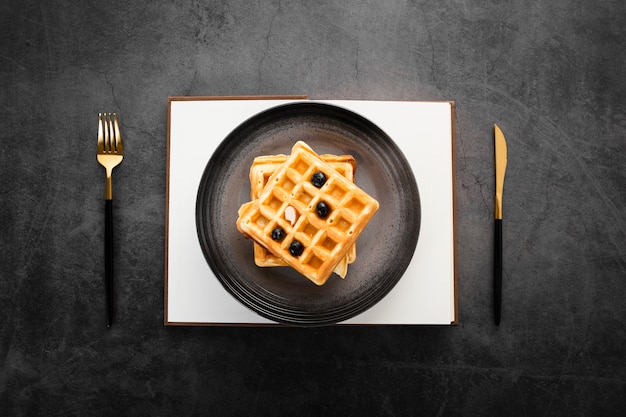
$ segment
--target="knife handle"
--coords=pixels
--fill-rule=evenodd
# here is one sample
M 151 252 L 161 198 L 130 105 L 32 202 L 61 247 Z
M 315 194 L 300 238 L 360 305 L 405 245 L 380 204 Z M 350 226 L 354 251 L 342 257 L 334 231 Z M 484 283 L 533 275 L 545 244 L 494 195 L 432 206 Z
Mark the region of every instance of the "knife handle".
M 495 233 L 494 262 L 494 316 L 496 325 L 500 325 L 501 315 L 502 293 L 502 219 L 495 219 Z
M 112 203 L 112 199 L 106 199 L 105 202 L 105 281 L 106 315 L 106 323 L 107 327 L 111 327 L 113 319 L 113 226 Z

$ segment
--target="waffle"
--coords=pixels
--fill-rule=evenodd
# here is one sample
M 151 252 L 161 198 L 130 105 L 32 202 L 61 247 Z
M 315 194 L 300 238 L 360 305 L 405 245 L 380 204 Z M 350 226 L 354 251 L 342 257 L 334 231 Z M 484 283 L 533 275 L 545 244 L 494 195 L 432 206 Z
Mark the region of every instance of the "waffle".
M 304 142 L 297 142 L 292 149 L 291 155 L 275 171 L 269 178 L 259 197 L 243 205 L 239 211 L 237 226 L 239 231 L 263 246 L 317 285 L 323 285 L 327 280 L 337 265 L 346 255 L 379 207 L 378 202 L 324 161 Z M 316 172 L 324 172 L 326 179 L 321 188 L 316 187 L 311 180 Z M 324 219 L 319 216 L 316 208 L 319 202 L 324 202 L 331 210 Z M 272 233 L 277 226 L 281 228 L 284 236 L 279 241 L 272 239 Z M 293 224 L 286 217 L 290 207 L 296 212 L 296 219 Z
M 272 155 L 270 156 L 262 156 L 255 158 L 250 169 L 250 175 L 251 191 L 250 196 L 252 200 L 257 199 L 261 194 L 269 178 L 287 159 L 287 155 Z M 350 181 L 354 182 L 354 175 L 356 168 L 356 160 L 350 155 L 320 155 L 320 159 L 327 163 Z M 287 263 L 269 251 L 264 247 L 254 241 L 254 256 L 255 264 L 260 267 L 269 267 L 286 266 Z M 337 265 L 333 271 L 343 279 L 347 273 L 348 265 L 354 262 L 356 258 L 356 245 L 352 245 L 349 251 Z

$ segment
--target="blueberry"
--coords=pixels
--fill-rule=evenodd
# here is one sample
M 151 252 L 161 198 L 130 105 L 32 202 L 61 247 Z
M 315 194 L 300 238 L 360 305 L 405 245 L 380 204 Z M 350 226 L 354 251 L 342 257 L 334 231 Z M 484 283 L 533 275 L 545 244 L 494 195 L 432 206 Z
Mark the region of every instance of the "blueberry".
M 324 218 L 328 216 L 330 209 L 328 205 L 325 202 L 321 201 L 317 203 L 316 208 L 317 214 L 320 218 Z
M 324 173 L 319 171 L 313 174 L 312 177 L 311 181 L 314 186 L 318 188 L 320 188 L 324 185 L 326 181 L 326 177 Z
M 290 245 L 289 250 L 292 256 L 299 256 L 303 253 L 304 249 L 304 247 L 300 241 L 294 240 Z
M 272 230 L 271 237 L 272 239 L 276 241 L 280 241 L 285 237 L 285 233 L 283 229 L 280 227 L 276 227 L 276 228 Z

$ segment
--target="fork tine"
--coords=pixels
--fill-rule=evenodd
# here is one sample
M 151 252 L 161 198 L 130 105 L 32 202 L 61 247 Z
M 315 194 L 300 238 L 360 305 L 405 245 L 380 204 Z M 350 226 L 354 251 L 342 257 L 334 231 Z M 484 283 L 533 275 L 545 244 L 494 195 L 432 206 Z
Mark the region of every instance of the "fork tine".
M 115 139 L 113 121 L 112 114 L 110 113 L 108 114 L 109 132 L 109 141 L 110 139 L 109 146 L 110 146 L 109 150 L 111 153 L 115 153 Z
M 115 152 L 118 153 L 122 153 L 123 151 L 122 137 L 120 131 L 117 117 L 116 113 L 113 113 L 114 124 Z
M 102 120 L 102 113 L 99 113 L 98 119 L 98 153 L 100 153 L 104 152 L 104 138 Z
M 115 152 L 115 136 L 113 136 L 113 120 L 111 117 L 111 113 L 107 113 L 107 137 L 109 141 L 107 145 L 107 150 L 110 154 Z
M 107 113 L 103 113 L 103 120 L 104 140 L 104 152 L 108 154 L 109 148 L 109 132 L 107 120 Z

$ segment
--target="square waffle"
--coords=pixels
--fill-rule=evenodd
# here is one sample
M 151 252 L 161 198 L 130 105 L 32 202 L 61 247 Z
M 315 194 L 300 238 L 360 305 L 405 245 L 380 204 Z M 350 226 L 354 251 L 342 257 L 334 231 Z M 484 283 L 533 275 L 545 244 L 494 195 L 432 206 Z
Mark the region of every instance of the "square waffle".
M 379 203 L 319 157 L 306 143 L 299 141 L 293 146 L 291 155 L 269 178 L 259 197 L 241 207 L 237 224 L 238 230 L 266 248 L 317 285 L 323 285 L 327 280 L 337 265 L 355 243 L 358 237 L 378 209 Z M 319 202 L 324 202 L 331 210 L 323 219 L 318 214 L 316 208 Z M 319 189 L 312 182 L 313 175 L 319 172 L 325 174 L 325 180 Z M 280 240 L 273 240 L 272 233 L 278 226 L 283 232 Z M 291 218 L 290 211 L 295 211 L 295 221 Z
M 250 177 L 251 191 L 250 196 L 252 200 L 259 198 L 269 178 L 287 159 L 288 155 L 272 155 L 268 156 L 262 156 L 255 158 L 250 169 Z M 353 183 L 356 169 L 356 160 L 350 155 L 320 155 L 320 159 L 327 163 L 347 179 Z M 264 247 L 254 241 L 254 254 L 255 264 L 260 267 L 267 267 L 286 266 L 287 263 L 269 251 Z M 343 259 L 339 262 L 333 271 L 343 279 L 347 273 L 348 264 L 354 263 L 356 257 L 356 245 L 353 245 Z

